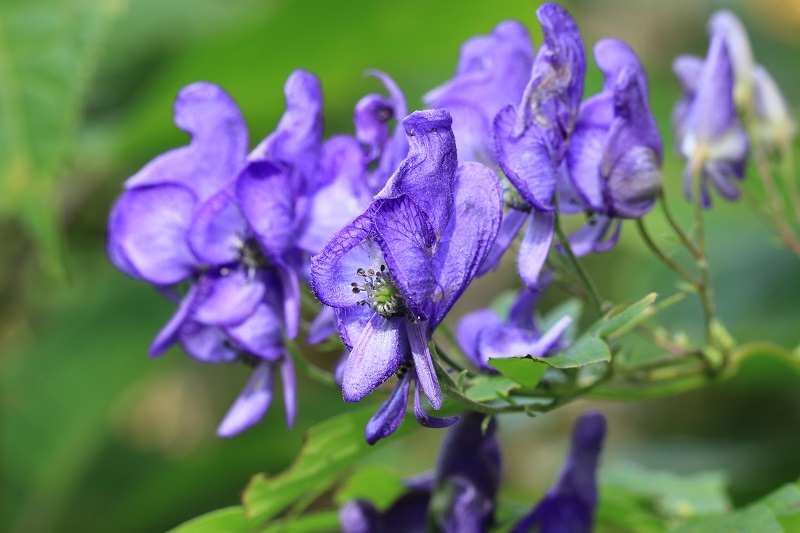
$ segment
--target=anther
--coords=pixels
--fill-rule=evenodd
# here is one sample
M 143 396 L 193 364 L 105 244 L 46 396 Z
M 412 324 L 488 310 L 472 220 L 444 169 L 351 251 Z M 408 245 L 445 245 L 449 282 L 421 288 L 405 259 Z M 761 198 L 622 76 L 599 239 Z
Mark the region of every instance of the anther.
M 362 268 L 358 268 L 356 272 L 357 272 L 357 275 L 362 276 L 362 277 L 366 275 L 366 273 L 364 269 Z

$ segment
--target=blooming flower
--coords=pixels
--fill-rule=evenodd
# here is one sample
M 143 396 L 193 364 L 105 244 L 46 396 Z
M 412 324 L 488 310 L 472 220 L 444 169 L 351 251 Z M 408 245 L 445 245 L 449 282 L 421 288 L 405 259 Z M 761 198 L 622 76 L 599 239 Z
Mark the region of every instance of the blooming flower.
M 605 251 L 616 243 L 623 218 L 640 218 L 652 208 L 662 181 L 660 169 L 663 156 L 663 146 L 656 122 L 647 102 L 647 80 L 645 72 L 633 51 L 622 42 L 614 39 L 603 39 L 594 48 L 596 63 L 605 76 L 604 90 L 585 101 L 581 106 L 567 155 L 567 166 L 572 186 L 586 209 L 593 214 L 589 223 L 569 238 L 572 250 L 578 256 L 591 252 Z M 603 239 L 615 223 L 616 228 L 607 242 Z
M 494 166 L 497 162 L 492 124 L 495 115 L 505 106 L 519 101 L 529 79 L 534 56 L 534 50 L 527 31 L 523 25 L 515 21 L 507 21 L 499 23 L 490 35 L 472 37 L 461 46 L 459 62 L 453 79 L 426 94 L 423 98 L 427 106 L 433 108 L 447 108 L 453 118 L 453 130 L 456 140 L 459 162 L 475 161 Z
M 350 352 L 344 372 L 342 385 L 344 398 L 349 401 L 358 401 L 394 374 L 403 365 L 412 363 L 421 388 L 434 409 L 441 408 L 442 398 L 426 340 L 474 276 L 497 232 L 502 199 L 496 177 L 490 170 L 476 163 L 461 165 L 456 172 L 454 142 L 449 114 L 444 110 L 417 111 L 402 121 L 409 139 L 409 154 L 367 211 L 335 235 L 322 252 L 312 258 L 312 286 L 321 302 L 336 309 L 341 337 Z

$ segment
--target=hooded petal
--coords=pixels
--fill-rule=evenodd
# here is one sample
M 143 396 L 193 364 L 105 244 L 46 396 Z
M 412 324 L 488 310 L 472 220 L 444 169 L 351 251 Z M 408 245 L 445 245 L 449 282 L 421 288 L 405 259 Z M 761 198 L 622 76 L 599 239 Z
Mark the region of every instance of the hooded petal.
M 458 167 L 455 192 L 455 209 L 443 237 L 433 258 L 433 270 L 436 284 L 431 315 L 429 322 L 429 333 L 434 330 L 474 278 L 493 245 L 501 224 L 503 204 L 502 189 L 494 172 L 479 163 L 465 163 Z
M 198 82 L 181 89 L 174 106 L 174 121 L 177 126 L 191 135 L 192 140 L 189 146 L 170 151 L 154 159 L 124 184 L 127 189 L 158 184 L 174 184 L 181 185 L 194 192 L 201 201 L 220 189 L 224 183 L 233 177 L 244 160 L 249 141 L 245 121 L 233 99 L 218 86 L 205 82 Z
M 457 421 L 459 417 L 449 417 L 441 418 L 428 415 L 424 410 L 420 396 L 420 385 L 418 379 L 415 384 L 414 403 L 414 411 L 415 417 L 419 423 L 425 427 L 432 428 L 440 428 L 449 427 Z
M 421 207 L 428 216 L 437 238 L 442 235 L 451 215 L 453 200 L 453 191 L 457 159 L 455 140 L 451 127 L 452 120 L 447 110 L 443 109 L 415 111 L 402 121 L 409 143 L 409 153 L 381 191 L 374 198 L 379 199 L 395 199 L 405 194 Z
M 198 266 L 197 260 L 190 250 L 186 237 L 196 203 L 195 195 L 184 187 L 173 185 L 157 185 L 128 190 L 117 200 L 110 215 L 108 235 L 110 255 L 124 272 L 135 275 L 151 283 L 165 285 L 176 283 L 190 277 Z
M 408 143 L 404 129 L 398 125 L 387 141 L 381 148 L 380 158 L 377 167 L 368 177 L 368 182 L 371 190 L 376 191 L 381 190 L 402 161 L 408 155 L 409 149 Z M 401 90 L 391 77 L 384 72 L 374 69 L 369 69 L 365 73 L 379 79 L 383 84 L 388 92 L 392 111 L 391 116 L 387 120 L 393 118 L 399 123 L 407 114 L 407 108 L 405 98 Z M 358 133 L 358 121 L 356 127 L 358 139 L 362 140 Z
M 736 123 L 736 110 L 733 100 L 733 90 L 734 74 L 724 37 L 718 33 L 712 36 L 707 58 L 700 76 L 696 96 L 692 106 L 693 130 L 697 138 L 697 142 L 704 145 L 709 145 L 722 136 Z M 684 152 L 684 157 L 691 158 L 695 154 Z
M 753 88 L 753 79 L 754 61 L 751 47 L 745 27 L 735 14 L 725 9 L 714 12 L 709 20 L 708 27 L 709 33 L 714 34 L 718 33 L 724 36 L 727 48 L 729 52 L 735 77 L 734 96 L 737 106 L 744 108 L 750 105 Z
M 405 319 L 400 318 L 386 319 L 377 314 L 373 313 L 357 340 L 348 358 L 344 373 L 342 386 L 343 396 L 346 401 L 357 402 L 374 389 L 380 385 L 395 373 L 409 351 L 407 338 L 405 330 Z
M 360 99 L 354 110 L 354 122 L 357 140 L 367 147 L 367 161 L 373 161 L 379 159 L 390 137 L 389 121 L 395 117 L 392 102 L 389 98 L 379 94 L 368 94 Z
M 226 334 L 241 348 L 249 353 L 270 361 L 277 361 L 285 352 L 282 330 L 282 321 L 278 313 L 269 305 L 262 303 L 255 307 L 249 316 L 239 324 L 225 328 Z
M 263 362 L 256 366 L 252 376 L 242 392 L 221 423 L 217 431 L 219 437 L 231 437 L 235 436 L 259 422 L 267 411 L 271 403 L 274 386 L 274 370 L 271 363 Z
M 222 265 L 233 262 L 237 258 L 237 254 L 243 245 L 246 233 L 246 223 L 230 187 L 225 187 L 210 197 L 198 207 L 188 232 L 188 238 L 192 251 L 199 260 L 208 265 Z
M 370 419 L 367 424 L 365 430 L 365 436 L 366 440 L 370 445 L 374 444 L 379 440 L 387 437 L 395 432 L 401 423 L 405 415 L 411 381 L 411 372 L 406 372 L 401 379 L 397 382 L 388 399 L 384 402 Z
M 520 246 L 518 261 L 518 269 L 523 282 L 529 287 L 535 287 L 537 282 L 551 245 L 555 229 L 555 213 L 544 213 L 532 211 L 531 218 Z

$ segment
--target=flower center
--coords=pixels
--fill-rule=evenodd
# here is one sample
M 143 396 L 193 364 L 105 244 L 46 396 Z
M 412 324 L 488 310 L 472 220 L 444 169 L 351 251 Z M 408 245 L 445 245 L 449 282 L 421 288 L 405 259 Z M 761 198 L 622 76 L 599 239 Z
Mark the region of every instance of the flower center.
M 255 272 L 259 270 L 267 270 L 272 266 L 270 260 L 265 256 L 258 243 L 253 237 L 239 238 L 234 247 L 234 251 L 236 255 L 236 261 L 247 271 L 250 278 L 254 276 Z
M 379 271 L 372 269 L 366 270 L 362 268 L 357 269 L 356 273 L 363 279 L 363 283 L 351 282 L 353 292 L 357 294 L 366 293 L 366 297 L 358 302 L 358 305 L 366 305 L 375 312 L 386 318 L 404 316 L 407 312 L 406 304 L 385 265 L 381 265 Z

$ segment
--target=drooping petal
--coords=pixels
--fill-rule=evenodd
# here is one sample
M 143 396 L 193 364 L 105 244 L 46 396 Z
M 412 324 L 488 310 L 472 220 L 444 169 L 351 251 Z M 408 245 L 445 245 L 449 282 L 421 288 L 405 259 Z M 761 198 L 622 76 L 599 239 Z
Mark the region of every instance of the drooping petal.
M 346 401 L 356 402 L 381 384 L 394 374 L 409 352 L 407 336 L 405 330 L 405 319 L 400 318 L 386 319 L 374 312 L 372 317 L 367 323 L 357 340 L 348 358 L 344 374 L 342 386 L 343 396 Z
M 156 185 L 128 190 L 121 195 L 114 206 L 110 215 L 108 234 L 109 248 L 115 248 L 115 253 L 110 257 L 124 257 L 126 261 L 119 266 L 133 268 L 138 276 L 151 283 L 162 285 L 173 284 L 190 277 L 198 266 L 197 260 L 190 249 L 186 237 L 196 203 L 195 195 L 184 187 L 173 185 Z M 121 268 L 127 273 L 132 273 L 131 269 Z
M 379 247 L 373 240 L 375 211 L 380 207 L 381 203 L 376 201 L 367 211 L 334 235 L 321 252 L 311 258 L 311 284 L 316 297 L 323 303 L 332 307 L 347 307 L 356 305 L 363 297 L 354 291 L 351 283 L 361 281 L 357 274 L 357 270 L 379 267 L 383 262 L 383 256 Z
M 496 238 L 486 257 L 477 272 L 477 276 L 482 276 L 496 267 L 505 252 L 511 244 L 528 218 L 529 212 L 519 210 L 510 208 L 503 218 Z
M 280 367 L 286 422 L 288 428 L 292 429 L 296 416 L 297 410 L 296 377 L 294 363 L 291 356 L 284 354 Z
M 427 342 L 425 323 L 417 323 L 415 324 L 407 323 L 406 328 L 410 350 L 419 382 L 429 402 L 433 408 L 437 410 L 441 408 L 442 404 L 442 398 L 440 389 L 433 365 L 431 356 Z
M 441 236 L 448 222 L 452 212 L 453 192 L 457 159 L 455 140 L 451 127 L 452 120 L 447 110 L 443 109 L 415 111 L 402 121 L 409 143 L 409 152 L 407 158 L 403 160 L 384 188 L 374 197 L 378 199 L 395 199 L 405 194 L 421 207 L 428 216 L 437 238 Z
M 284 170 L 269 161 L 252 161 L 241 173 L 236 184 L 236 197 L 246 220 L 263 251 L 272 262 L 279 265 L 284 264 L 284 255 L 292 245 L 295 237 L 294 218 L 294 199 L 290 185 L 290 179 Z
M 308 334 L 306 338 L 306 344 L 311 345 L 320 344 L 335 334 L 337 331 L 336 319 L 333 308 L 325 305 L 319 312 L 310 325 L 308 330 Z
M 387 437 L 395 432 L 401 423 L 405 415 L 411 381 L 411 372 L 407 372 L 397 383 L 393 389 L 388 399 L 384 402 L 370 419 L 367 424 L 365 430 L 365 437 L 368 444 L 373 445 L 379 440 Z
M 252 376 L 234 404 L 224 418 L 217 431 L 219 437 L 231 437 L 235 436 L 259 422 L 267 411 L 271 403 L 274 386 L 274 371 L 272 363 L 264 362 L 256 366 Z
M 192 321 L 187 321 L 182 324 L 178 334 L 179 340 L 184 351 L 192 357 L 202 362 L 213 363 L 231 362 L 237 359 L 239 353 L 231 344 L 229 337 L 221 327 L 207 325 Z
M 598 244 L 602 241 L 612 223 L 612 218 L 604 215 L 597 215 L 568 238 L 569 243 L 573 253 L 577 257 L 581 257 L 593 252 Z
M 250 315 L 239 324 L 225 328 L 226 332 L 238 346 L 249 353 L 270 361 L 277 361 L 285 351 L 282 330 L 282 319 L 270 305 L 262 303 L 255 307 Z
M 531 218 L 520 246 L 518 261 L 518 270 L 523 282 L 529 287 L 534 287 L 537 282 L 551 245 L 555 229 L 555 214 L 532 211 Z
M 425 213 L 408 196 L 404 195 L 396 199 L 385 200 L 375 215 L 375 228 L 379 237 L 378 241 L 386 265 L 395 285 L 402 295 L 409 311 L 418 320 L 426 320 L 434 284 L 434 275 L 431 262 L 435 240 L 433 230 Z
M 425 427 L 432 428 L 441 428 L 448 427 L 454 424 L 459 418 L 458 416 L 441 418 L 428 415 L 424 410 L 420 396 L 420 385 L 418 380 L 415 384 L 414 401 L 414 411 L 415 417 L 419 423 Z
M 215 276 L 209 275 L 204 277 L 198 282 L 201 286 L 201 294 L 193 312 L 193 319 L 204 324 L 223 326 L 231 326 L 240 323 L 252 314 L 264 295 L 265 289 L 264 284 L 258 279 L 251 279 L 247 272 L 242 270 L 238 270 L 226 275 Z
M 434 330 L 474 278 L 493 245 L 501 224 L 503 204 L 502 189 L 494 172 L 481 164 L 471 162 L 462 164 L 458 167 L 454 197 L 455 207 L 453 214 L 433 259 L 433 268 L 435 284 L 431 314 L 429 321 L 429 333 Z
M 540 336 L 534 331 L 511 326 L 505 326 L 484 329 L 479 338 L 479 350 L 482 361 L 487 362 L 491 358 L 500 358 L 529 355 L 535 357 L 543 357 L 556 345 L 572 321 L 571 317 L 565 316 L 560 319 L 546 332 Z
M 161 355 L 173 344 L 178 341 L 179 330 L 188 319 L 195 307 L 200 292 L 197 284 L 193 284 L 189 289 L 187 293 L 181 300 L 178 309 L 165 326 L 159 331 L 150 347 L 149 352 L 150 357 L 156 357 Z
M 188 240 L 193 252 L 199 260 L 208 265 L 222 265 L 233 262 L 236 258 L 237 252 L 243 244 L 246 232 L 246 222 L 237 204 L 230 187 L 225 187 L 200 205 L 195 214 L 188 232 Z
M 469 361 L 478 368 L 489 369 L 484 360 L 480 357 L 478 341 L 481 333 L 485 328 L 499 327 L 503 322 L 492 309 L 482 309 L 470 313 L 461 318 L 456 327 L 456 337 L 459 346 Z
M 221 188 L 224 183 L 233 177 L 244 160 L 249 141 L 245 121 L 233 99 L 218 86 L 205 82 L 196 82 L 180 90 L 174 106 L 174 118 L 176 126 L 192 135 L 192 140 L 189 146 L 173 150 L 154 159 L 124 184 L 127 189 L 158 184 L 179 184 L 192 191 L 202 201 Z

